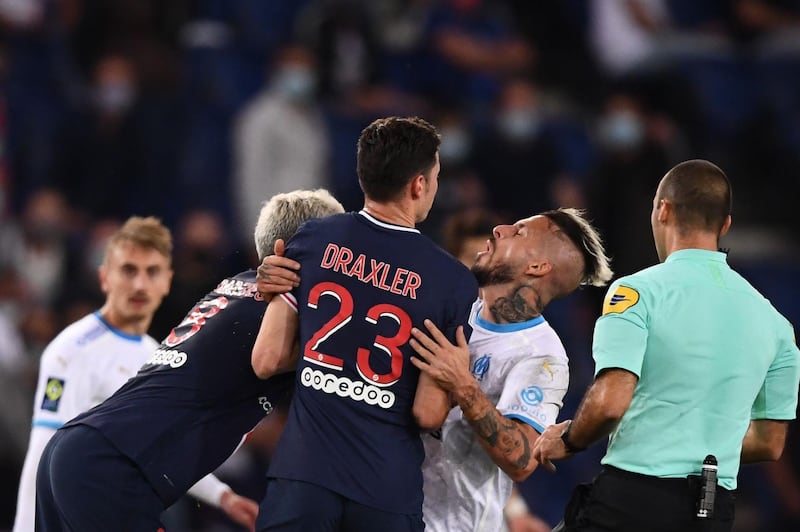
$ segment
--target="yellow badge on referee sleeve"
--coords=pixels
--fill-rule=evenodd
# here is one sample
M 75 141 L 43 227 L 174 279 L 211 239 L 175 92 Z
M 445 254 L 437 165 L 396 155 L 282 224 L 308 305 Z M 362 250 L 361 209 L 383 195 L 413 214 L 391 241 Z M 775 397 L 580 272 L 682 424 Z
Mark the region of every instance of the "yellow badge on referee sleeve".
M 608 293 L 604 302 L 602 314 L 605 315 L 611 313 L 621 313 L 637 303 L 639 299 L 639 294 L 635 289 L 620 285 L 612 293 Z

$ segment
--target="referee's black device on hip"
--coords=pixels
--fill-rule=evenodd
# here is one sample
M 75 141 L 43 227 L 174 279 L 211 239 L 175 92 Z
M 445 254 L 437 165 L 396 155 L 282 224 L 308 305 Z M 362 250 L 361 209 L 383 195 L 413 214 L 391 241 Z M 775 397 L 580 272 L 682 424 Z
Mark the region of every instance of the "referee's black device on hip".
M 697 510 L 696 515 L 698 518 L 709 519 L 713 517 L 715 496 L 716 495 L 718 467 L 715 455 L 707 455 L 702 464 L 701 481 L 700 491 L 697 502 Z

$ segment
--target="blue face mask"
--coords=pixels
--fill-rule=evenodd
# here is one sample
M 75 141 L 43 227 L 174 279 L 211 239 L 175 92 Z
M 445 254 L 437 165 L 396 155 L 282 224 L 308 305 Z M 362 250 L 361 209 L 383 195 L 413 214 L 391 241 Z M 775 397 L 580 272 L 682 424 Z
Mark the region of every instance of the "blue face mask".
M 301 101 L 306 100 L 311 98 L 316 88 L 316 78 L 313 72 L 306 67 L 285 67 L 276 73 L 272 85 L 276 91 L 292 100 Z
M 603 144 L 613 149 L 629 150 L 637 148 L 642 142 L 645 136 L 645 128 L 643 123 L 635 114 L 627 112 L 614 112 L 604 118 L 600 124 L 599 131 L 600 139 Z
M 449 163 L 456 163 L 463 162 L 469 154 L 471 147 L 471 140 L 468 132 L 459 127 L 443 127 L 441 130 L 441 142 L 439 152 L 442 162 Z
M 123 82 L 115 82 L 102 85 L 95 90 L 95 102 L 100 109 L 105 112 L 114 114 L 123 112 L 129 108 L 135 99 L 136 93 L 135 89 L 131 84 Z
M 531 108 L 526 109 L 509 109 L 501 112 L 497 118 L 497 124 L 500 131 L 508 138 L 515 141 L 524 141 L 531 140 L 537 137 L 541 129 L 542 123 L 542 118 L 539 112 L 535 109 Z

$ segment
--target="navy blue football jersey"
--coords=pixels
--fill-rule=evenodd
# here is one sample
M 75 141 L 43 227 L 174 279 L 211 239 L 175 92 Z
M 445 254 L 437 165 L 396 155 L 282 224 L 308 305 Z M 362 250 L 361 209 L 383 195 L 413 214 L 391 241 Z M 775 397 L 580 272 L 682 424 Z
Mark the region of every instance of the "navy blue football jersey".
M 426 331 L 422 320 L 429 318 L 453 341 L 458 325 L 467 325 L 470 309 L 477 296 L 477 283 L 468 269 L 415 229 L 384 223 L 361 211 L 306 222 L 287 245 L 286 256 L 301 263 L 301 286 L 283 298 L 297 309 L 299 316 L 300 358 L 297 368 L 295 393 L 287 423 L 268 471 L 271 477 L 310 482 L 325 487 L 359 503 L 385 511 L 410 514 L 421 514 L 423 449 L 412 409 L 420 371 L 409 361 L 413 351 L 408 343 L 412 326 Z
M 251 353 L 266 307 L 256 288 L 255 271 L 250 270 L 224 280 L 200 301 L 171 332 L 136 375 L 105 401 L 65 425 L 85 424 L 96 428 L 124 454 L 136 462 L 165 504 L 171 504 L 201 478 L 214 470 L 232 454 L 247 433 L 278 404 L 289 402 L 294 384 L 294 373 L 279 375 L 265 381 L 256 377 L 251 364 Z

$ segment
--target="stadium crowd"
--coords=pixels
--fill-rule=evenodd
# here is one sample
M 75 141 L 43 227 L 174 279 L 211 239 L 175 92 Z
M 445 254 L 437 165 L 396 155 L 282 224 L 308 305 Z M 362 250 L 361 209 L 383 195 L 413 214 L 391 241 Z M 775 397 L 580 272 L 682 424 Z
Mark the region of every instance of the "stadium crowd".
M 473 228 L 505 223 L 556 207 L 584 208 L 605 238 L 617 277 L 658 262 L 647 223 L 653 194 L 664 172 L 681 160 L 704 157 L 725 168 L 736 192 L 733 229 L 723 240 L 731 261 L 796 327 L 800 325 L 800 220 L 793 211 L 800 192 L 800 0 L 561 0 L 557 2 L 501 0 L 0 0 L 0 436 L 0 485 L 3 493 L 15 493 L 29 433 L 39 357 L 45 345 L 64 327 L 103 304 L 96 274 L 108 238 L 129 215 L 158 216 L 175 234 L 173 287 L 155 317 L 149 334 L 159 340 L 217 280 L 258 264 L 251 235 L 263 198 L 298 188 L 327 187 L 348 210 L 360 208 L 363 200 L 356 177 L 355 143 L 360 131 L 375 118 L 388 115 L 421 116 L 442 132 L 440 191 L 422 230 L 456 255 Z M 743 467 L 740 477 L 736 531 L 776 531 L 800 529 L 800 437 L 793 423 L 783 460 L 775 464 Z M 591 336 L 604 291 L 587 287 L 548 306 L 546 316 L 566 345 L 572 378 L 559 419 L 571 418 L 593 375 Z M 553 526 L 558 522 L 574 485 L 597 475 L 602 449 L 593 449 L 559 465 L 558 473 L 537 472 L 518 487 L 532 511 Z M 264 430 L 217 472 L 230 486 L 258 500 L 275 435 Z M 219 512 L 186 499 L 171 511 L 175 530 L 230 530 Z M 0 501 L 0 531 L 11 526 L 16 502 L 9 496 Z

